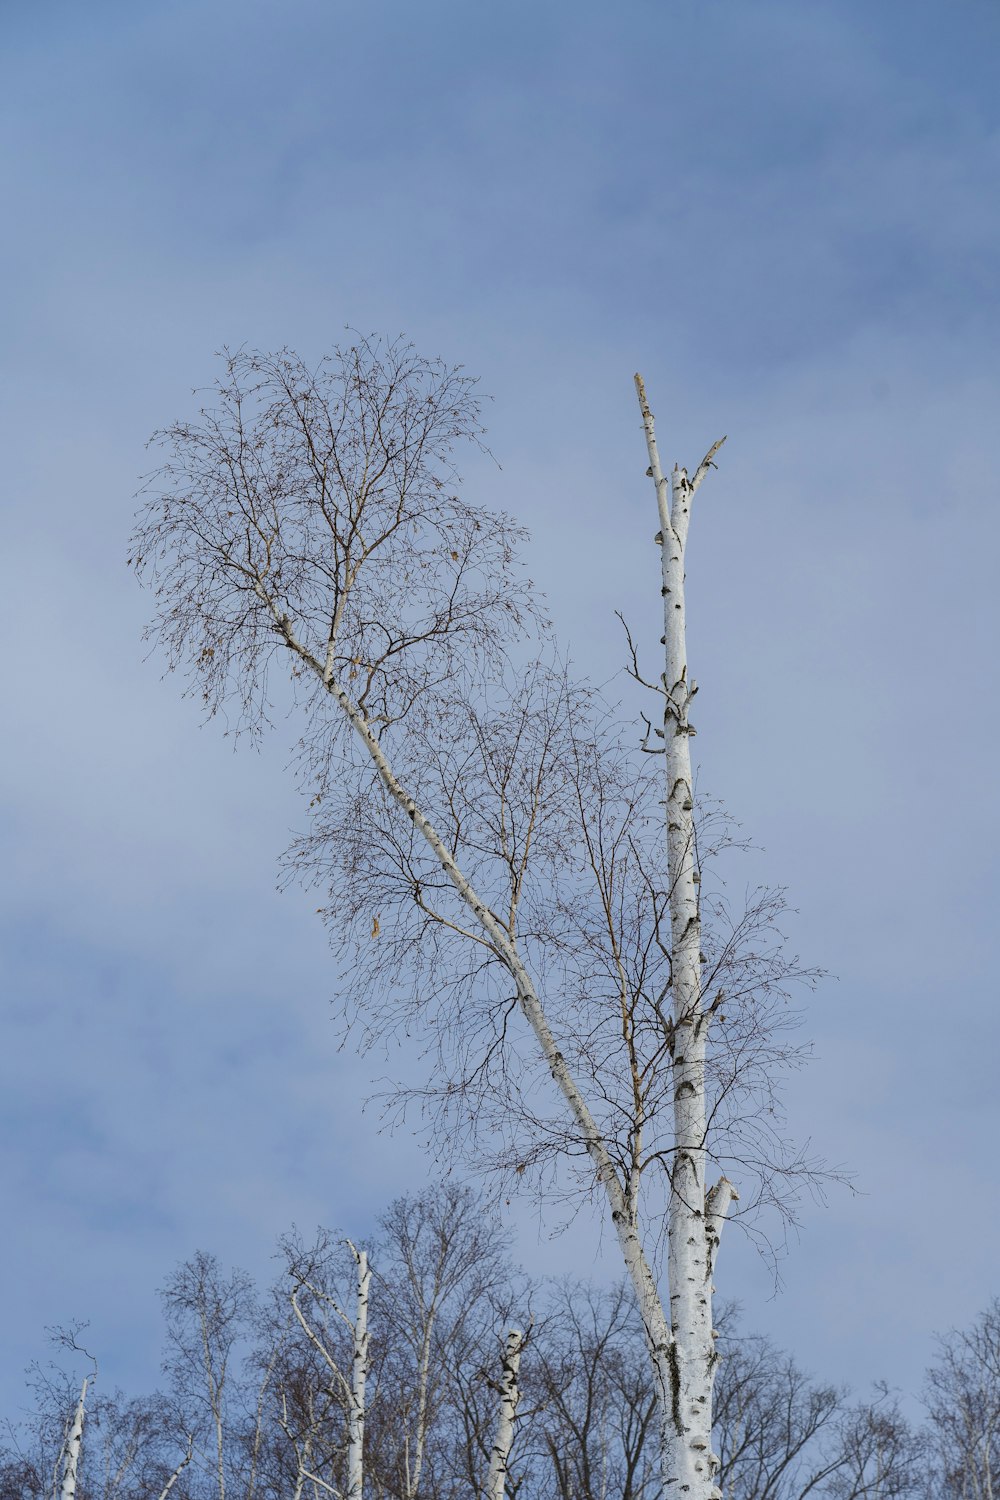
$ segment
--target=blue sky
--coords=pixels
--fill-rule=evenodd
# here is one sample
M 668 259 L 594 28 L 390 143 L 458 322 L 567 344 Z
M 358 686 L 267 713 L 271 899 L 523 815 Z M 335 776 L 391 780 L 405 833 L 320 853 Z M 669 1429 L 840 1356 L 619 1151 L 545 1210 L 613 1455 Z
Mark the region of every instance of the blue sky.
M 406 335 L 483 377 L 497 468 L 472 465 L 469 487 L 532 527 L 531 564 L 577 664 L 603 681 L 622 664 L 616 606 L 653 638 L 658 604 L 653 510 L 630 376 L 644 370 L 666 455 L 691 464 L 725 430 L 725 463 L 700 494 L 689 569 L 702 779 L 764 847 L 749 871 L 791 887 L 799 948 L 839 976 L 817 995 L 807 1023 L 818 1057 L 789 1096 L 794 1128 L 855 1171 L 860 1192 L 808 1210 L 778 1299 L 748 1246 L 727 1243 L 717 1283 L 818 1374 L 863 1385 L 881 1375 L 912 1391 L 937 1329 L 968 1320 L 997 1287 L 995 853 L 997 459 L 1000 13 L 993 1 L 675 0 L 484 5 L 433 1 L 7 4 L 0 76 L 5 307 L 1 359 L 8 625 L 0 750 L 0 950 L 5 1042 L 0 1052 L 1 1404 L 9 1411 L 46 1324 L 87 1316 L 109 1378 L 152 1384 L 160 1333 L 153 1289 L 197 1246 L 266 1275 L 273 1238 L 293 1220 L 363 1232 L 376 1210 L 427 1170 L 415 1142 L 374 1136 L 363 1171 L 344 1147 L 378 1063 L 339 1050 L 328 1003 L 338 981 L 308 897 L 274 890 L 276 856 L 304 818 L 286 774 L 291 725 L 256 753 L 233 750 L 144 656 L 139 637 L 148 606 L 123 565 L 135 491 L 151 429 L 188 410 L 224 341 L 321 353 L 348 325 Z M 519 1214 L 521 1254 L 544 1270 L 614 1263 L 594 1230 L 549 1243 Z M 958 1270 L 943 1200 L 962 1226 Z

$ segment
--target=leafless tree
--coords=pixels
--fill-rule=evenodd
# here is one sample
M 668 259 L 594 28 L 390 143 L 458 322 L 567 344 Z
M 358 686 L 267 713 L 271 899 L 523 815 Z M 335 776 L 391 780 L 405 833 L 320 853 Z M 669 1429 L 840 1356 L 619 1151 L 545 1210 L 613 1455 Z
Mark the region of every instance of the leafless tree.
M 248 1405 L 240 1378 L 240 1363 L 247 1355 L 257 1314 L 255 1291 L 249 1277 L 238 1269 L 224 1275 L 214 1256 L 200 1251 L 177 1269 L 161 1291 L 169 1353 L 164 1366 L 182 1425 L 192 1438 L 194 1471 L 206 1475 L 218 1500 L 226 1500 L 227 1489 L 240 1495 L 240 1500 L 252 1500 L 255 1488 L 255 1430 L 259 1430 L 261 1415 L 259 1399 Z
M 176 1409 L 164 1394 L 128 1398 L 120 1390 L 102 1394 L 99 1382 L 88 1381 L 86 1416 L 72 1476 L 77 1500 L 179 1500 L 178 1484 L 190 1461 L 193 1445 L 182 1430 Z M 73 1416 L 79 1410 L 79 1392 L 73 1389 L 76 1372 L 35 1368 L 27 1382 L 32 1409 L 18 1421 L 6 1423 L 6 1441 L 0 1442 L 0 1500 L 52 1500 L 65 1486 L 68 1440 L 71 1436 Z
M 898 1401 L 885 1386 L 879 1386 L 873 1401 L 848 1407 L 838 1425 L 838 1439 L 841 1462 L 825 1486 L 825 1492 L 834 1500 L 896 1500 L 900 1497 L 914 1497 L 925 1494 L 928 1448 L 925 1434 L 914 1431 L 901 1412 Z
M 643 1500 L 659 1490 L 655 1396 L 642 1353 L 642 1335 L 634 1300 L 625 1284 L 602 1291 L 584 1283 L 563 1281 L 552 1290 L 533 1342 L 533 1378 L 527 1391 L 537 1410 L 533 1438 L 545 1456 L 544 1477 L 562 1500 Z
M 526 1289 L 515 1291 L 506 1237 L 480 1197 L 464 1185 L 446 1182 L 395 1200 L 380 1219 L 375 1284 L 379 1337 L 387 1347 L 381 1365 L 378 1420 L 381 1439 L 383 1483 L 395 1500 L 414 1500 L 437 1485 L 453 1451 L 456 1420 L 455 1406 L 462 1398 L 458 1369 L 481 1365 L 483 1342 L 503 1320 L 518 1296 L 527 1307 Z
M 446 1184 L 395 1201 L 383 1216 L 372 1249 L 370 1369 L 365 1417 L 364 1479 L 368 1494 L 391 1500 L 455 1496 L 482 1489 L 489 1460 L 490 1427 L 497 1404 L 490 1390 L 493 1331 L 509 1314 L 513 1295 L 505 1242 L 481 1200 L 467 1189 Z M 257 1363 L 271 1366 L 270 1407 L 272 1429 L 265 1466 L 274 1493 L 313 1497 L 345 1494 L 348 1485 L 354 1325 L 344 1310 L 349 1304 L 352 1267 L 344 1240 L 321 1230 L 309 1245 L 293 1234 L 281 1243 L 288 1274 L 277 1289 L 262 1331 Z
M 846 1389 L 814 1381 L 791 1357 L 780 1352 L 765 1337 L 741 1335 L 732 1309 L 719 1318 L 724 1330 L 719 1344 L 722 1356 L 716 1383 L 717 1440 L 721 1461 L 719 1484 L 727 1500 L 804 1500 L 807 1495 L 824 1495 L 840 1500 L 879 1500 L 920 1494 L 923 1472 L 923 1444 L 904 1419 L 896 1400 L 886 1388 L 878 1387 L 872 1401 L 852 1401 Z
M 727 1500 L 803 1500 L 811 1494 L 837 1500 L 878 1500 L 923 1494 L 925 1451 L 922 1439 L 910 1429 L 891 1394 L 881 1387 L 871 1402 L 852 1401 L 845 1390 L 813 1380 L 765 1338 L 742 1334 L 732 1308 L 720 1313 L 722 1357 L 716 1381 L 716 1445 L 720 1458 L 718 1484 Z M 619 1288 L 603 1292 L 569 1283 L 549 1303 L 538 1334 L 535 1381 L 530 1394 L 539 1404 L 533 1442 L 543 1441 L 552 1465 L 545 1477 L 563 1500 L 605 1500 L 606 1496 L 641 1497 L 656 1490 L 655 1396 L 648 1372 L 637 1358 L 642 1343 L 634 1307 Z
M 490 1318 L 467 1332 L 459 1361 L 451 1366 L 450 1400 L 439 1412 L 441 1461 L 425 1494 L 440 1500 L 456 1500 L 469 1493 L 512 1499 L 534 1494 L 538 1472 L 537 1443 L 533 1441 L 532 1427 L 537 1409 L 522 1402 L 525 1368 L 522 1362 L 526 1349 L 531 1350 L 533 1326 L 502 1330 L 501 1307 L 493 1306 Z
M 994 1298 L 969 1330 L 955 1330 L 938 1340 L 938 1357 L 927 1374 L 924 1394 L 934 1455 L 934 1482 L 936 1494 L 951 1500 L 992 1500 L 1000 1480 L 1000 1299 Z
M 287 1273 L 274 1295 L 275 1314 L 267 1328 L 267 1340 L 259 1357 L 259 1364 L 272 1363 L 270 1406 L 274 1422 L 285 1439 L 292 1458 L 293 1479 L 289 1486 L 292 1494 L 356 1496 L 361 1495 L 370 1367 L 367 1324 L 370 1272 L 365 1251 L 358 1251 L 351 1242 L 321 1230 L 308 1245 L 295 1233 L 280 1242 Z
M 485 1204 L 449 1184 L 393 1203 L 373 1244 L 380 1272 L 372 1278 L 370 1398 L 365 1438 L 365 1486 L 371 1500 L 424 1500 L 463 1500 L 490 1492 L 491 1456 L 506 1399 L 504 1495 L 518 1500 L 649 1500 L 660 1484 L 656 1394 L 638 1311 L 626 1285 L 600 1290 L 583 1283 L 528 1284 L 513 1272 Z M 284 1270 L 267 1298 L 202 1254 L 178 1269 L 167 1308 L 172 1391 L 136 1398 L 88 1389 L 86 1426 L 78 1455 L 76 1500 L 213 1500 L 218 1494 L 214 1415 L 200 1342 L 201 1315 L 206 1312 L 228 1492 L 250 1500 L 319 1500 L 348 1488 L 354 1330 L 331 1304 L 350 1304 L 359 1268 L 342 1237 L 319 1233 L 309 1245 L 294 1235 L 283 1241 Z M 911 1431 L 887 1390 L 862 1403 L 810 1377 L 765 1339 L 743 1335 L 728 1311 L 719 1319 L 722 1360 L 716 1388 L 719 1483 L 726 1500 L 887 1500 L 988 1495 L 975 1443 L 972 1463 L 951 1445 L 957 1390 L 936 1365 L 930 1386 L 946 1404 L 932 1416 L 931 1439 Z M 0 1500 L 53 1500 L 64 1475 L 67 1438 L 78 1403 L 79 1369 L 35 1369 L 30 1388 L 34 1410 L 0 1442 Z M 516 1402 L 503 1363 L 507 1332 L 516 1313 L 530 1330 L 515 1371 Z M 422 1411 L 423 1460 L 417 1484 L 412 1463 Z M 434 1304 L 429 1360 L 423 1360 L 428 1309 Z M 982 1353 L 982 1329 L 977 1327 L 963 1347 Z M 305 1321 L 293 1311 L 291 1289 Z
M 790 1500 L 815 1488 L 836 1467 L 836 1460 L 817 1455 L 819 1441 L 835 1428 L 844 1398 L 836 1387 L 813 1383 L 790 1357 L 780 1354 L 767 1339 L 758 1337 L 720 1339 L 722 1357 L 717 1375 L 715 1413 L 718 1449 L 721 1461 L 719 1484 L 726 1496 L 736 1500 Z
M 643 755 L 632 727 L 561 667 L 515 552 L 521 534 L 505 515 L 482 511 L 456 494 L 455 444 L 481 440 L 479 408 L 468 378 L 401 345 L 360 340 L 313 371 L 292 355 L 232 354 L 210 409 L 159 434 L 166 453 L 135 535 L 134 564 L 157 589 L 155 632 L 174 666 L 187 668 L 210 713 L 234 704 L 239 727 L 255 731 L 267 720 L 279 658 L 306 716 L 300 767 L 316 818 L 292 862 L 330 893 L 324 909 L 362 1041 L 415 1033 L 429 1056 L 428 1085 L 415 1093 L 437 1131 L 505 1170 L 509 1177 L 602 1196 L 638 1301 L 657 1395 L 663 1485 L 684 1484 L 702 1500 L 712 1493 L 710 1285 L 721 1231 L 739 1182 L 744 1209 L 788 1198 L 816 1166 L 786 1144 L 775 1108 L 775 1072 L 799 1058 L 785 1037 L 788 985 L 805 976 L 780 941 L 781 898 L 763 892 L 734 917 L 719 897 L 713 934 L 699 893 L 709 838 L 696 841 L 689 768 L 677 814 L 692 831 L 663 851 L 663 772 Z M 673 1259 L 667 1302 L 655 1268 L 662 1227 Z M 699 1246 L 690 1298 L 682 1262 L 689 1245 Z M 688 735 L 686 688 L 671 710 Z M 714 1161 L 723 1174 L 711 1190 L 703 1173 Z

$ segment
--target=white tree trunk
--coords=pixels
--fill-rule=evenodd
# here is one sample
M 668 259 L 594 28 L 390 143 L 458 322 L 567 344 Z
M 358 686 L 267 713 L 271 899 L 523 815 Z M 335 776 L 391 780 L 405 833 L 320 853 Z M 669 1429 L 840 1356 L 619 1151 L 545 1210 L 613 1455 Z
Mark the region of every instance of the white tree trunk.
M 275 625 L 288 647 L 314 672 L 341 708 L 371 758 L 387 790 L 431 848 L 447 876 L 484 931 L 514 981 L 521 1009 L 538 1043 L 552 1078 L 564 1097 L 607 1198 L 614 1228 L 638 1304 L 658 1388 L 664 1403 L 669 1400 L 671 1330 L 639 1236 L 637 1205 L 633 1197 L 627 1197 L 614 1163 L 570 1067 L 556 1043 L 535 986 L 508 931 L 464 875 L 458 863 L 434 827 L 398 779 L 367 718 L 332 674 L 332 650 L 324 665 L 296 637 L 289 620 L 269 598 L 262 584 L 258 584 L 259 597 L 271 610 Z
M 435 1316 L 435 1307 L 433 1303 L 427 1314 L 421 1345 L 418 1368 L 417 1414 L 412 1459 L 410 1454 L 408 1436 L 406 1441 L 405 1460 L 405 1500 L 416 1500 L 422 1471 L 426 1442 L 428 1419 L 428 1401 L 430 1377 L 431 1349 Z
M 500 1386 L 500 1400 L 496 1433 L 491 1452 L 485 1500 L 504 1500 L 504 1495 L 509 1458 L 514 1436 L 514 1427 L 520 1396 L 518 1382 L 520 1359 L 526 1338 L 519 1329 L 510 1329 L 502 1358 L 502 1370 Z
M 567 1104 L 605 1192 L 624 1262 L 635 1292 L 654 1373 L 661 1426 L 664 1488 L 693 1500 L 708 1500 L 718 1493 L 711 1481 L 718 1463 L 710 1449 L 712 1372 L 714 1367 L 709 1269 L 724 1214 L 718 1199 L 711 1249 L 705 1214 L 705 1021 L 700 1006 L 700 925 L 694 852 L 687 708 L 694 686 L 688 687 L 684 644 L 683 553 L 687 530 L 687 500 L 702 479 L 719 444 L 708 454 L 691 484 L 682 470 L 675 473 L 676 522 L 672 520 L 668 482 L 660 475 L 652 424 L 641 381 L 637 378 L 661 514 L 663 556 L 667 654 L 665 733 L 667 737 L 668 816 L 676 1022 L 683 1042 L 675 1059 L 675 1164 L 668 1235 L 668 1274 L 672 1295 L 669 1320 L 638 1232 L 638 1205 L 622 1181 L 581 1090 L 552 1033 L 544 1008 L 511 934 L 471 884 L 436 829 L 398 779 L 368 719 L 333 675 L 334 645 L 323 663 L 296 637 L 290 620 L 277 606 L 259 579 L 256 588 L 286 644 L 316 676 L 342 709 L 371 758 L 388 792 L 426 841 L 463 902 L 473 914 L 514 981 L 521 1009 L 540 1047 L 548 1069 Z
M 166 1500 L 170 1492 L 193 1457 L 193 1437 L 189 1441 L 188 1451 L 185 1456 L 168 1478 L 160 1493 L 158 1500 Z
M 77 1480 L 80 1452 L 85 1414 L 85 1400 L 90 1377 L 84 1379 L 78 1404 L 67 1442 L 64 1472 L 60 1493 L 60 1500 L 75 1500 L 77 1489 Z
M 349 1240 L 348 1244 L 357 1266 L 357 1294 L 356 1315 L 353 1328 L 352 1373 L 348 1425 L 348 1468 L 346 1500 L 362 1500 L 363 1482 L 363 1458 L 365 1415 L 365 1386 L 368 1367 L 368 1303 L 371 1274 L 365 1250 L 358 1251 Z
M 654 479 L 659 513 L 665 653 L 663 734 L 672 951 L 674 1144 L 668 1217 L 668 1275 L 672 1344 L 669 1406 L 660 1406 L 664 1490 L 699 1500 L 720 1496 L 713 1479 L 719 1463 L 711 1448 L 712 1394 L 716 1358 L 712 1327 L 712 1270 L 723 1222 L 735 1192 L 725 1178 L 709 1191 L 706 1181 L 707 1114 L 705 1080 L 706 1043 L 711 1014 L 703 1007 L 701 989 L 700 875 L 696 855 L 693 786 L 689 741 L 694 732 L 687 713 L 697 686 L 689 675 L 686 650 L 684 572 L 691 500 L 721 443 L 714 446 L 690 482 L 686 470 L 675 466 L 669 482 L 661 470 L 652 415 L 640 375 L 634 378 L 646 433 L 650 477 Z
M 613 1225 L 638 1304 L 655 1377 L 661 1412 L 667 1409 L 672 1398 L 671 1331 L 659 1291 L 639 1236 L 637 1205 L 634 1198 L 627 1197 L 609 1151 L 570 1068 L 553 1035 L 541 1001 L 515 944 L 499 919 L 477 893 L 431 823 L 397 779 L 382 748 L 366 720 L 341 685 L 326 675 L 322 678 L 365 745 L 387 789 L 426 840 L 461 897 L 485 931 L 513 979 L 523 1013 L 539 1045 L 551 1075 L 565 1099 L 607 1198 Z M 290 647 L 318 670 L 316 661 L 295 639 L 286 623 L 278 622 Z

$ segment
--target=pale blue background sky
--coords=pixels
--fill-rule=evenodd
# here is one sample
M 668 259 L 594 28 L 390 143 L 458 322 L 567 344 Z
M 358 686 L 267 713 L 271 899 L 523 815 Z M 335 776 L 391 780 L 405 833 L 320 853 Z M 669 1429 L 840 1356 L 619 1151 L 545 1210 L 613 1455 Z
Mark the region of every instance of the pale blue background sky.
M 690 571 L 702 776 L 767 849 L 756 868 L 792 888 L 805 955 L 840 975 L 817 998 L 808 1024 L 819 1056 L 790 1097 L 795 1128 L 856 1171 L 864 1196 L 809 1210 L 778 1301 L 748 1247 L 727 1242 L 717 1282 L 820 1375 L 915 1387 L 935 1329 L 966 1320 L 999 1288 L 994 912 L 997 897 L 996 634 L 1000 9 L 993 0 L 574 0 L 441 0 L 5 3 L 2 7 L 2 434 L 7 635 L 3 658 L 0 1144 L 0 1406 L 9 1411 L 46 1323 L 87 1316 L 109 1378 L 152 1384 L 160 1335 L 154 1288 L 199 1245 L 266 1275 L 276 1232 L 322 1219 L 363 1235 L 374 1211 L 425 1171 L 412 1142 L 373 1137 L 364 1160 L 344 1147 L 374 1065 L 337 1052 L 328 1004 L 337 980 L 307 896 L 274 893 L 275 857 L 303 818 L 283 768 L 287 738 L 238 756 L 141 654 L 146 603 L 123 566 L 134 492 L 149 430 L 187 409 L 220 343 L 291 344 L 312 358 L 352 325 L 405 334 L 482 376 L 500 472 L 477 465 L 470 484 L 532 526 L 532 565 L 577 662 L 603 680 L 621 664 L 616 605 L 653 637 L 658 602 L 652 507 L 630 376 L 645 371 L 667 457 L 691 463 L 726 430 L 724 468 L 701 493 Z M 520 1251 L 542 1268 L 588 1267 L 596 1235 L 542 1244 L 524 1215 Z

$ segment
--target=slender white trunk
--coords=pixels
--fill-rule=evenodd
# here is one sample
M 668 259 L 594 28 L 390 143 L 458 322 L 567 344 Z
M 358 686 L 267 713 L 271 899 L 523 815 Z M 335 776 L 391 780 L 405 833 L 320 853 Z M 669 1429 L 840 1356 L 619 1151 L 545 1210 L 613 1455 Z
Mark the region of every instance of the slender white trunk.
M 418 1389 L 417 1414 L 412 1461 L 410 1456 L 408 1438 L 406 1448 L 406 1500 L 416 1500 L 423 1464 L 426 1440 L 432 1335 L 435 1318 L 435 1306 L 433 1302 L 427 1314 L 422 1338 L 418 1369 Z
M 520 1359 L 526 1338 L 519 1329 L 510 1329 L 502 1357 L 502 1369 L 499 1394 L 500 1398 L 496 1433 L 491 1453 L 485 1500 L 504 1500 L 504 1495 L 509 1458 L 514 1436 L 514 1428 L 520 1396 L 518 1382 Z
M 637 1204 L 626 1194 L 604 1140 L 570 1068 L 557 1044 L 532 980 L 508 931 L 471 885 L 432 824 L 398 780 L 365 718 L 340 685 L 326 678 L 327 688 L 340 704 L 367 749 L 389 793 L 403 809 L 430 846 L 460 896 L 480 924 L 512 976 L 523 1013 L 537 1041 L 551 1075 L 568 1106 L 604 1190 L 623 1259 L 637 1299 L 662 1411 L 669 1400 L 671 1330 L 656 1282 L 643 1249 L 638 1230 Z M 297 644 L 286 627 L 287 643 L 315 667 L 315 660 Z
M 668 1214 L 668 1277 L 672 1344 L 669 1407 L 660 1406 L 664 1490 L 699 1500 L 720 1495 L 713 1481 L 719 1462 L 711 1450 L 712 1394 L 716 1359 L 712 1327 L 712 1270 L 723 1222 L 735 1193 L 725 1178 L 709 1191 L 706 1180 L 707 1114 L 705 1076 L 706 1044 L 711 1015 L 703 1006 L 701 988 L 700 872 L 697 867 L 689 708 L 697 686 L 689 674 L 686 649 L 684 572 L 691 499 L 720 445 L 716 444 L 690 481 L 686 471 L 676 466 L 669 480 L 661 471 L 653 419 L 640 375 L 635 380 L 646 435 L 650 474 L 655 484 L 659 516 L 665 651 L 663 728 L 674 1028 L 673 1083 L 674 1144 Z
M 276 627 L 290 649 L 313 671 L 336 701 L 369 754 L 386 789 L 430 847 L 460 897 L 479 923 L 514 981 L 521 1009 L 538 1043 L 548 1069 L 565 1100 L 606 1195 L 614 1228 L 638 1304 L 658 1388 L 668 1400 L 671 1329 L 638 1234 L 637 1204 L 627 1197 L 613 1160 L 569 1066 L 556 1043 L 537 992 L 510 933 L 470 883 L 438 833 L 399 780 L 366 717 L 331 674 L 332 654 L 324 667 L 296 637 L 287 616 L 280 612 L 259 582 L 259 596 L 271 610 Z
M 368 1369 L 368 1307 L 371 1272 L 366 1251 L 359 1251 L 348 1239 L 346 1244 L 354 1259 L 357 1271 L 355 1313 L 353 1321 L 331 1296 L 304 1278 L 296 1283 L 291 1293 L 291 1305 L 300 1327 L 330 1372 L 328 1391 L 335 1401 L 343 1400 L 346 1408 L 348 1429 L 347 1482 L 344 1491 L 338 1490 L 307 1468 L 308 1451 L 302 1452 L 290 1428 L 283 1394 L 283 1416 L 278 1422 L 295 1447 L 300 1474 L 311 1483 L 346 1500 L 362 1500 L 364 1472 L 364 1437 L 366 1406 L 365 1386 Z M 316 1300 L 333 1311 L 349 1330 L 352 1347 L 350 1379 L 344 1374 L 327 1344 L 311 1325 L 303 1311 L 297 1294 L 304 1287 L 308 1288 Z M 310 1448 L 315 1419 L 311 1413 L 311 1423 L 305 1449 Z
M 253 1438 L 251 1443 L 249 1472 L 244 1500 L 254 1500 L 260 1459 L 264 1436 L 265 1404 L 269 1387 L 280 1352 L 280 1344 L 273 1351 L 267 1365 L 258 1390 Z
M 301 1453 L 296 1446 L 297 1472 L 295 1488 L 291 1500 L 301 1500 L 307 1479 L 307 1469 L 311 1456 L 311 1437 L 307 1436 L 304 1441 Z
M 209 1325 L 203 1309 L 201 1317 L 202 1351 L 207 1387 L 214 1425 L 216 1442 L 216 1477 L 219 1500 L 226 1500 L 225 1463 L 225 1448 L 222 1400 L 226 1376 L 227 1361 L 223 1358 L 218 1378 L 213 1367 Z
M 84 1379 L 78 1404 L 67 1442 L 65 1464 L 59 1500 L 75 1500 L 77 1489 L 77 1482 L 79 1459 L 85 1415 L 85 1403 L 89 1377 Z
M 348 1245 L 355 1260 L 357 1268 L 357 1294 L 356 1313 L 353 1330 L 352 1371 L 348 1425 L 348 1474 L 345 1500 L 362 1500 L 363 1482 L 363 1457 L 365 1414 L 365 1386 L 368 1367 L 368 1303 L 371 1274 L 366 1252 L 357 1250 L 349 1240 Z
M 300 1467 L 297 1474 L 295 1488 L 292 1496 L 292 1500 L 301 1500 L 302 1495 L 306 1481 L 306 1476 L 304 1470 Z
M 193 1457 L 193 1438 L 190 1438 L 187 1453 L 180 1463 L 168 1478 L 159 1495 L 158 1500 L 166 1500 L 170 1492 Z

